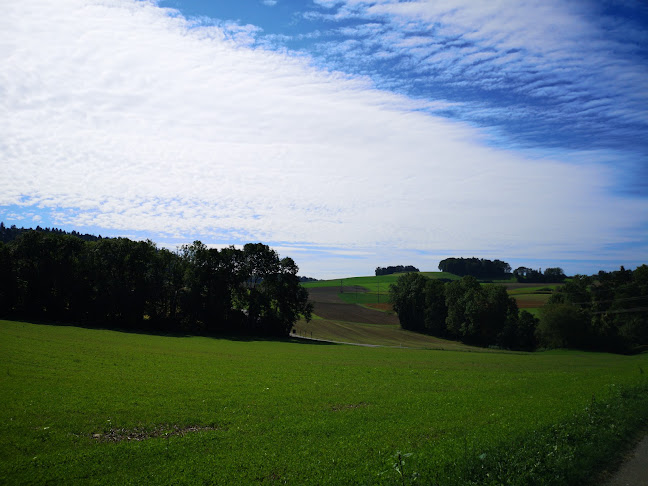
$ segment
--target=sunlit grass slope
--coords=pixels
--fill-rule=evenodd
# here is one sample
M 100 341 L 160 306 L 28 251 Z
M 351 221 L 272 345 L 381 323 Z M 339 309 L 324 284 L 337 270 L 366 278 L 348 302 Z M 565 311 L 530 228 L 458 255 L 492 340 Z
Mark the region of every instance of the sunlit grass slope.
M 311 322 L 299 321 L 295 327 L 296 334 L 304 337 L 346 343 L 426 349 L 447 350 L 458 350 L 482 352 L 490 350 L 464 345 L 463 343 L 439 338 L 402 329 L 399 325 L 369 324 L 365 323 L 347 322 L 315 318 Z
M 640 367 L 648 370 L 648 356 L 624 356 L 566 351 L 528 354 L 473 353 L 262 341 L 238 341 L 197 337 L 167 337 L 0 321 L 0 483 L 21 484 L 248 484 L 277 481 L 292 484 L 402 484 L 416 479 L 420 483 L 466 484 L 457 474 L 470 474 L 469 461 L 488 461 L 500 445 L 525 457 L 534 452 L 511 444 L 535 444 L 534 434 L 554 424 L 565 424 L 595 400 L 604 402 L 613 389 L 641 381 Z M 549 454 L 538 454 L 540 462 L 548 460 Z M 553 449 L 553 431 L 546 443 Z
M 330 287 L 335 287 L 345 290 L 339 293 L 340 299 L 347 303 L 357 303 L 361 304 L 376 303 L 387 303 L 389 300 L 389 289 L 391 284 L 395 283 L 403 273 L 399 273 L 390 275 L 353 277 L 304 283 L 303 286 L 307 288 Z M 461 277 L 445 272 L 419 272 L 429 278 L 455 280 Z
M 353 286 L 358 285 L 363 287 L 370 291 L 375 292 L 379 290 L 387 292 L 391 283 L 395 283 L 403 273 L 396 273 L 396 274 L 377 276 L 365 276 L 309 282 L 302 284 L 305 288 L 320 287 L 328 287 Z M 443 272 L 419 272 L 430 278 L 441 278 L 453 280 L 461 279 L 452 273 Z

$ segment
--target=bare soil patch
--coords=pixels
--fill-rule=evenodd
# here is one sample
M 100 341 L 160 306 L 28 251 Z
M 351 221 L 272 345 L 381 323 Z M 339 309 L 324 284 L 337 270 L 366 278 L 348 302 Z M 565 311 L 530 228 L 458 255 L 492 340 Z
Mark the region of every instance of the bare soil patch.
M 341 290 L 345 293 L 366 293 L 367 291 L 364 287 L 358 286 L 346 286 L 342 287 L 336 286 L 334 287 L 323 287 L 309 288 L 309 299 L 313 302 L 336 303 L 343 303 L 339 296 L 340 290 Z
M 92 438 L 99 441 L 104 442 L 139 441 L 145 440 L 158 437 L 183 436 L 189 433 L 210 430 L 216 430 L 217 426 L 190 426 L 180 427 L 176 425 L 171 426 L 165 425 L 161 425 L 153 428 L 136 427 L 132 429 L 116 428 L 112 428 L 105 432 L 92 434 Z
M 393 312 L 393 304 L 389 303 L 367 303 L 369 304 L 364 304 L 365 306 L 382 311 Z
M 517 303 L 518 307 L 522 309 L 527 308 L 540 308 L 544 306 L 550 298 L 550 294 L 523 294 L 521 295 L 515 295 L 514 297 Z
M 526 300 L 522 298 L 516 298 L 516 300 L 518 308 L 522 309 L 531 308 L 538 308 L 543 307 L 545 303 L 541 301 L 535 300 Z
M 542 287 L 547 285 L 551 285 L 552 286 L 557 284 L 532 283 L 508 283 L 506 284 L 501 284 L 505 286 L 507 290 L 512 290 L 525 288 L 536 287 Z
M 384 312 L 364 307 L 354 304 L 338 303 L 320 302 L 316 301 L 314 304 L 314 314 L 324 319 L 340 321 L 374 324 L 398 325 L 399 321 L 397 316 L 393 314 L 388 314 Z
M 542 307 L 542 304 L 538 304 L 537 302 L 521 302 L 519 301 L 517 302 L 519 310 L 520 309 L 538 308 Z

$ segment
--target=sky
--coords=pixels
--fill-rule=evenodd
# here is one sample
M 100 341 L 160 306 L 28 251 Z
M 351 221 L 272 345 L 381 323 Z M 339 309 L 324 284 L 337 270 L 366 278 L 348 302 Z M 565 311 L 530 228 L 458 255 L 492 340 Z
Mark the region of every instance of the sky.
M 433 272 L 441 259 L 451 257 L 499 258 L 513 265 L 540 268 L 560 266 L 570 275 L 648 264 L 648 4 L 642 2 L 535 0 L 506 1 L 226 0 L 4 0 L 0 26 L 0 219 L 5 225 L 53 227 L 96 234 L 151 240 L 170 249 L 198 240 L 215 248 L 262 241 L 298 263 L 300 274 L 321 279 L 373 274 L 375 266 L 410 265 Z

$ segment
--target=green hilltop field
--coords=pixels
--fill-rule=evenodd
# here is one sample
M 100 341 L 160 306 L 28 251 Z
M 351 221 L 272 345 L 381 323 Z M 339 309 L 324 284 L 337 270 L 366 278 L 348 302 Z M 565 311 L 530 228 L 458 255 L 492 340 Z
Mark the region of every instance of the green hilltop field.
M 390 285 L 396 283 L 398 279 L 402 274 L 397 273 L 388 275 L 351 277 L 347 278 L 316 281 L 301 284 L 308 289 L 329 288 L 336 288 L 340 289 L 339 296 L 344 302 L 365 304 L 370 303 L 387 303 L 389 290 Z M 431 278 L 453 280 L 457 280 L 461 277 L 445 272 L 418 272 L 424 275 Z
M 627 356 L 569 351 L 519 353 L 422 350 L 324 344 L 295 338 L 276 341 L 152 335 L 0 320 L 0 484 L 258 484 L 531 484 L 579 484 L 593 480 L 645 425 L 648 414 L 647 354 Z

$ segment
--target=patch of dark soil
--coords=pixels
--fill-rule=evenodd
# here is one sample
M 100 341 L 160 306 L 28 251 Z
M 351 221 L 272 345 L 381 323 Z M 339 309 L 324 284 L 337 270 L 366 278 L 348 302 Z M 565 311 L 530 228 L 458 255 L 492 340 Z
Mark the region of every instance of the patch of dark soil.
M 351 322 L 372 324 L 399 325 L 398 317 L 394 314 L 390 314 L 377 310 L 370 309 L 356 304 L 319 302 L 314 302 L 314 314 L 324 319 Z
M 309 288 L 309 300 L 313 302 L 338 303 L 344 302 L 340 299 L 339 294 L 341 290 L 345 293 L 365 293 L 368 291 L 364 287 L 358 286 L 347 286 L 341 287 L 335 286 L 337 287 L 325 287 Z
M 545 303 L 534 301 L 528 301 L 520 300 L 516 299 L 517 303 L 518 309 L 524 309 L 541 308 L 544 304 Z
M 382 311 L 387 312 L 394 312 L 393 308 L 393 304 L 389 303 L 369 303 L 364 306 L 368 307 Z
M 500 284 L 505 286 L 508 290 L 512 290 L 524 288 L 534 287 L 538 287 L 542 285 L 542 283 L 508 283 L 504 284 Z M 547 289 L 550 290 L 551 292 L 551 289 Z
M 162 425 L 152 428 L 137 427 L 132 429 L 119 428 L 117 429 L 112 428 L 105 432 L 92 434 L 92 438 L 99 441 L 104 442 L 139 441 L 145 440 L 158 437 L 183 436 L 189 433 L 210 430 L 218 430 L 217 426 L 190 426 L 180 427 L 176 425 L 171 426 L 166 425 Z

